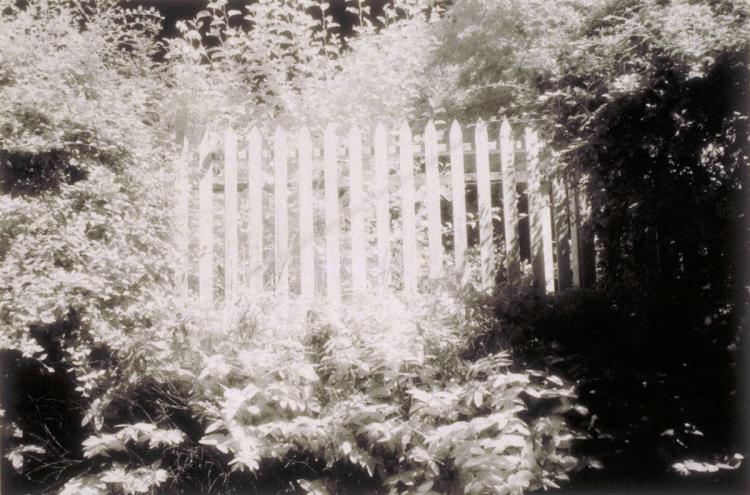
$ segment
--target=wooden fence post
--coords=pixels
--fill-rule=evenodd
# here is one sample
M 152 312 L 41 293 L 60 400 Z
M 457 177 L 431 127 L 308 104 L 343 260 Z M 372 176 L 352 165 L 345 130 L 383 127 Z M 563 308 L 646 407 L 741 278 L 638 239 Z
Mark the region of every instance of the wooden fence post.
M 492 213 L 488 145 L 487 128 L 485 123 L 481 119 L 476 123 L 475 130 L 476 164 L 479 229 L 481 276 L 481 287 L 484 292 L 490 291 L 494 286 L 494 266 Z
M 570 245 L 571 261 L 572 285 L 577 288 L 581 287 L 581 260 L 580 237 L 580 214 L 579 207 L 577 186 L 571 190 L 570 184 L 565 184 L 568 188 L 568 194 L 570 217 Z
M 213 307 L 214 262 L 213 211 L 213 158 L 210 149 L 208 129 L 206 130 L 199 146 L 199 161 L 198 159 L 200 177 L 199 184 L 199 301 L 203 307 Z
M 408 123 L 404 122 L 400 128 L 399 135 L 401 202 L 402 230 L 402 255 L 403 277 L 403 287 L 406 292 L 417 292 L 417 277 L 419 264 L 417 256 L 416 237 L 415 200 L 413 162 L 412 135 Z
M 449 136 L 452 188 L 452 217 L 454 233 L 455 274 L 460 287 L 464 287 L 468 281 L 468 276 L 465 258 L 468 243 L 467 239 L 466 220 L 464 164 L 464 157 L 462 132 L 458 122 L 454 120 L 451 125 Z
M 253 128 L 249 134 L 248 151 L 248 196 L 249 214 L 248 239 L 249 252 L 248 259 L 248 281 L 249 289 L 252 294 L 260 294 L 263 290 L 263 253 L 264 228 L 263 215 L 263 192 L 265 180 L 262 163 L 262 138 L 257 128 Z
M 553 270 L 551 224 L 548 195 L 542 185 L 542 174 L 539 157 L 539 146 L 537 137 L 535 132 L 527 127 L 526 132 L 526 147 L 530 173 L 528 186 L 529 194 L 529 206 L 531 253 L 532 266 L 535 280 L 539 289 L 545 292 L 554 292 L 554 274 Z
M 364 216 L 362 153 L 361 135 L 357 126 L 353 125 L 350 129 L 348 136 L 348 143 L 350 183 L 350 221 L 352 276 L 352 289 L 356 292 L 363 291 L 367 286 L 367 266 L 365 245 Z
M 429 265 L 429 278 L 433 280 L 439 279 L 442 275 L 443 252 L 442 239 L 442 226 L 440 205 L 441 193 L 439 170 L 437 135 L 433 121 L 429 121 L 424 131 L 425 159 L 426 170 L 425 168 L 426 202 L 428 225 Z
M 389 183 L 389 170 L 387 158 L 388 147 L 386 130 L 382 124 L 378 122 L 374 134 L 374 156 L 376 199 L 376 220 L 378 263 L 378 283 L 381 288 L 387 288 L 390 282 L 390 260 L 391 256 L 390 235 L 390 226 Z
M 508 280 L 515 283 L 520 277 L 520 252 L 518 232 L 518 211 L 514 157 L 515 153 L 511 127 L 508 119 L 503 119 L 500 129 L 499 136 L 500 157 L 501 165 L 503 196 L 503 209 L 504 229 L 506 248 L 506 267 Z
M 298 144 L 299 176 L 299 227 L 300 235 L 299 239 L 300 245 L 300 291 L 302 296 L 308 298 L 315 296 L 315 261 L 314 238 L 314 208 L 312 182 L 312 148 L 310 132 L 306 126 L 299 131 Z
M 324 136 L 324 166 L 325 200 L 326 248 L 326 274 L 327 296 L 330 302 L 336 304 L 341 304 L 340 267 L 339 199 L 338 190 L 338 165 L 336 128 L 335 124 L 329 124 L 326 128 Z
M 570 251 L 570 230 L 568 206 L 565 183 L 561 177 L 556 176 L 552 182 L 552 195 L 556 244 L 558 284 L 558 290 L 568 289 L 572 283 L 572 279 Z
M 236 302 L 238 287 L 238 234 L 237 159 L 237 136 L 232 130 L 226 130 L 224 138 L 224 186 L 225 252 L 224 275 L 224 299 L 225 307 L 229 307 Z
M 289 293 L 289 262 L 290 264 L 288 229 L 288 174 L 287 163 L 286 132 L 278 125 L 274 135 L 274 194 L 275 210 L 274 214 L 275 220 L 275 271 L 276 293 L 284 296 Z

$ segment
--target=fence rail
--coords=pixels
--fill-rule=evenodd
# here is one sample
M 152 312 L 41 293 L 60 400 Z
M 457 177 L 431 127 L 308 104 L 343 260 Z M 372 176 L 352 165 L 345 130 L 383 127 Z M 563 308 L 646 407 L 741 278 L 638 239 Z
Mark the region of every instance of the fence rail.
M 233 304 L 241 291 L 256 293 L 271 289 L 283 297 L 293 292 L 305 297 L 324 296 L 336 304 L 346 295 L 371 287 L 387 288 L 397 282 L 401 290 L 415 292 L 448 275 L 461 284 L 469 283 L 469 249 L 478 251 L 478 277 L 481 289 L 491 292 L 499 275 L 511 281 L 520 277 L 523 258 L 530 262 L 538 289 L 549 292 L 583 284 L 582 237 L 579 192 L 559 178 L 547 181 L 543 173 L 542 146 L 532 128 L 513 129 L 506 119 L 494 127 L 492 141 L 488 124 L 481 121 L 464 129 L 474 137 L 467 140 L 458 122 L 439 131 L 431 121 L 416 137 L 406 123 L 392 130 L 380 124 L 364 135 L 356 125 L 345 129 L 330 124 L 316 140 L 304 126 L 292 133 L 278 126 L 272 135 L 264 137 L 256 127 L 243 135 L 229 129 L 219 134 L 206 131 L 197 145 L 185 139 L 176 169 L 176 217 L 179 291 L 188 298 L 196 290 L 201 305 L 214 305 L 220 292 L 225 304 Z M 504 265 L 498 266 L 495 257 L 504 254 Z M 223 229 L 223 244 L 216 232 Z M 394 267 L 395 252 L 401 261 Z M 223 278 L 223 288 L 214 283 Z

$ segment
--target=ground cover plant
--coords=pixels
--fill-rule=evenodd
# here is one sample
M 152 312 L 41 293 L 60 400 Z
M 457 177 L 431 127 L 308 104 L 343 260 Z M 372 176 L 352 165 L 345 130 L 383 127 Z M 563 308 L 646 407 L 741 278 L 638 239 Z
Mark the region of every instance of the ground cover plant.
M 129 380 L 112 381 L 90 412 L 96 427 L 83 443 L 83 456 L 90 467 L 84 474 L 67 482 L 61 493 L 121 491 L 133 493 L 158 487 L 166 493 L 181 490 L 223 493 L 246 490 L 335 493 L 367 491 L 401 493 L 520 493 L 529 489 L 558 486 L 580 462 L 572 450 L 576 433 L 565 418 L 586 414 L 576 402 L 574 388 L 557 377 L 534 371 L 515 370 L 509 355 L 501 352 L 470 363 L 457 356 L 464 341 L 460 319 L 450 298 L 428 304 L 379 297 L 377 303 L 351 304 L 344 311 L 316 309 L 301 301 L 267 310 L 276 303 L 269 300 L 252 302 L 228 317 L 217 314 L 178 314 L 174 327 L 132 341 L 127 353 L 117 355 L 118 371 Z

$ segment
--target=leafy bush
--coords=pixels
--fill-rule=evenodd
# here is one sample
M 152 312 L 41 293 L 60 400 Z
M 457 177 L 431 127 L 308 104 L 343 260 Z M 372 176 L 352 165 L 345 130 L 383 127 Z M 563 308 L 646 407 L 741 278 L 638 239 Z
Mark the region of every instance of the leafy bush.
M 171 290 L 172 267 L 167 257 L 170 233 L 161 182 L 155 171 L 170 155 L 170 148 L 164 145 L 164 121 L 159 117 L 164 86 L 161 72 L 152 63 L 160 20 L 155 11 L 120 8 L 113 2 L 32 2 L 21 10 L 12 2 L 2 2 L 0 9 L 0 237 L 0 362 L 4 385 L 0 406 L 3 419 L 3 475 L 17 468 L 18 476 L 3 476 L 3 490 L 16 491 L 51 488 L 87 466 L 80 464 L 82 429 L 80 425 L 89 398 L 102 392 L 96 388 L 114 375 L 109 356 L 126 348 L 130 334 L 150 328 L 161 316 L 161 302 Z
M 99 460 L 99 470 L 69 481 L 63 493 L 74 493 L 84 487 L 138 492 L 138 487 L 126 485 L 123 473 L 137 473 L 136 479 L 168 490 L 196 488 L 191 479 L 201 471 L 220 492 L 269 482 L 269 476 L 280 478 L 276 490 L 295 487 L 315 493 L 337 492 L 369 486 L 371 490 L 405 493 L 449 492 L 482 493 L 517 493 L 541 487 L 553 487 L 579 464 L 571 449 L 576 436 L 565 417 L 586 412 L 576 403 L 574 388 L 558 378 L 534 371 L 513 372 L 508 354 L 496 353 L 472 363 L 460 358 L 462 319 L 455 300 L 406 301 L 380 295 L 353 302 L 342 312 L 297 302 L 252 301 L 230 315 L 178 313 L 175 327 L 131 341 L 127 352 L 116 356 L 118 374 L 131 378 L 113 383 L 90 412 L 98 432 L 84 442 L 84 456 Z
M 652 485 L 659 483 L 684 483 L 674 487 L 736 487 L 743 475 L 740 469 L 745 448 L 740 432 L 743 426 L 739 418 L 746 417 L 746 406 L 738 399 L 740 378 L 739 353 L 743 340 L 735 331 L 737 323 L 730 314 L 699 330 L 690 330 L 692 316 L 678 304 L 672 306 L 627 292 L 583 290 L 541 297 L 530 291 L 513 288 L 484 303 L 494 307 L 494 317 L 485 320 L 473 335 L 464 357 L 472 359 L 507 348 L 525 366 L 542 368 L 576 382 L 579 400 L 592 413 L 585 423 L 578 424 L 591 436 L 578 444 L 580 454 L 595 456 L 602 464 L 605 470 L 581 473 L 573 483 L 590 488 L 632 487 L 634 477 Z M 687 334 L 687 338 L 678 339 L 662 330 L 665 325 Z M 690 480 L 681 479 L 689 473 Z

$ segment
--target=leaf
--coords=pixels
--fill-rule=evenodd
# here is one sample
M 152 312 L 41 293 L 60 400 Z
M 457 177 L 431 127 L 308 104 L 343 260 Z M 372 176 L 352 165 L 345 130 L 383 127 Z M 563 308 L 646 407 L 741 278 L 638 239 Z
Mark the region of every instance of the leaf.
M 180 444 L 184 441 L 185 437 L 184 432 L 175 429 L 163 430 L 155 430 L 151 435 L 149 439 L 149 448 L 157 448 L 163 445 L 168 446 L 172 446 Z
M 223 434 L 213 433 L 215 434 L 206 435 L 200 439 L 199 443 L 205 445 L 214 446 L 221 452 L 225 454 L 229 451 L 226 444 L 230 439 L 227 435 Z
M 562 380 L 559 377 L 552 375 L 546 377 L 546 380 L 554 384 L 562 387 L 564 385 Z
M 309 495 L 331 495 L 325 484 L 322 480 L 312 480 L 300 479 L 296 481 L 302 489 Z
M 345 456 L 347 456 L 351 453 L 352 449 L 352 445 L 349 441 L 345 441 L 340 445 L 340 449 Z
M 482 391 L 476 390 L 473 395 L 473 400 L 474 404 L 478 409 L 482 406 L 484 394 L 483 395 Z
M 524 489 L 528 488 L 531 481 L 533 477 L 533 473 L 528 470 L 522 470 L 512 474 L 508 478 L 508 484 L 514 487 Z
M 126 446 L 116 435 L 110 434 L 106 434 L 99 436 L 92 436 L 83 441 L 82 445 L 84 449 L 84 458 L 90 458 L 99 455 L 109 455 L 109 451 L 126 451 Z

